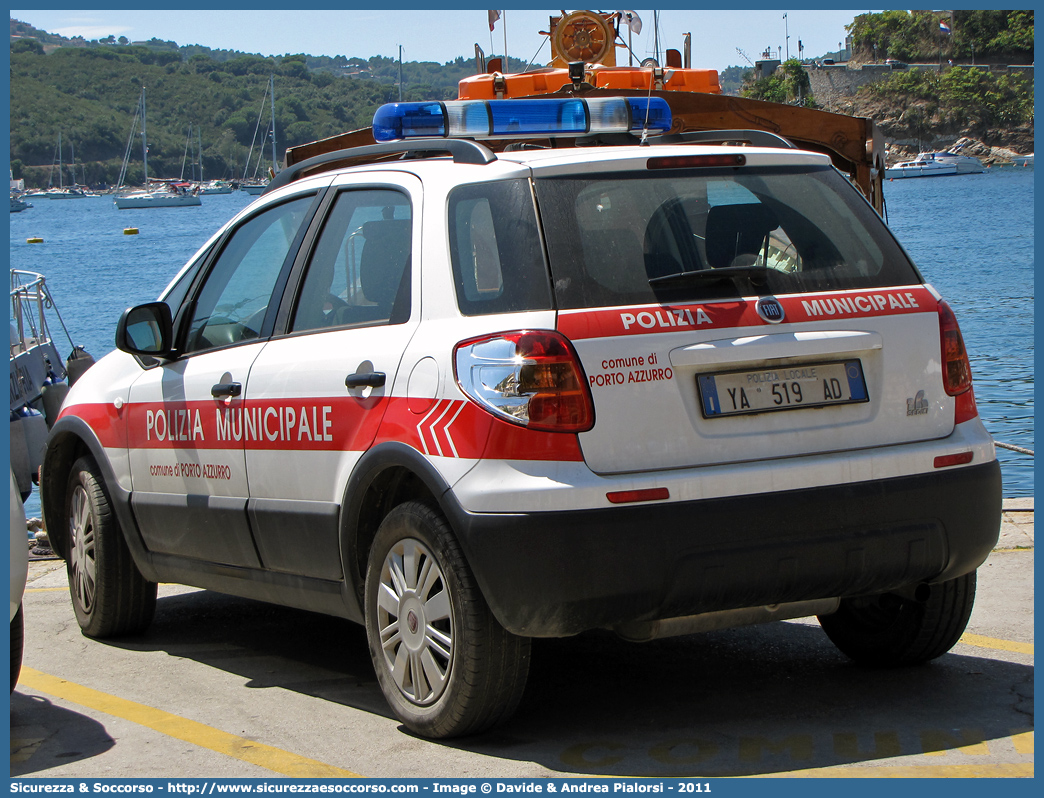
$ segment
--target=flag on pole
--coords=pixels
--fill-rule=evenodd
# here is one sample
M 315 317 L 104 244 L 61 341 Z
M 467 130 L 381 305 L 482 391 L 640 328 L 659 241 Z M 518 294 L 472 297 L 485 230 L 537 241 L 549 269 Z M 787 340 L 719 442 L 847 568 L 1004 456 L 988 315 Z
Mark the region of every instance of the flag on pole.
M 494 30 L 495 24 L 501 17 L 501 12 L 497 10 L 488 10 L 488 18 L 489 28 L 491 32 Z
M 620 10 L 621 19 L 628 25 L 628 27 L 633 34 L 640 34 L 642 27 L 642 21 L 636 12 L 632 10 Z
M 945 34 L 951 34 L 951 27 L 949 21 L 944 19 L 940 20 L 939 25 L 940 31 Z

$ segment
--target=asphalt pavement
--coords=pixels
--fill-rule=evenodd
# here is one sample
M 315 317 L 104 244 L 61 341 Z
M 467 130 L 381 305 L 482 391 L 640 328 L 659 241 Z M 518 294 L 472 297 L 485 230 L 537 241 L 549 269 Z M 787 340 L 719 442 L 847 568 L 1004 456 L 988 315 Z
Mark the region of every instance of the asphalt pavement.
M 161 585 L 157 617 L 148 633 L 132 638 L 98 642 L 81 636 L 70 606 L 63 562 L 51 558 L 32 561 L 25 598 L 26 646 L 22 676 L 11 698 L 11 774 L 16 777 L 373 777 L 486 778 L 787 776 L 792 777 L 1025 777 L 1033 775 L 1034 571 L 1032 498 L 1004 501 L 1000 541 L 980 570 L 976 604 L 966 633 L 950 653 L 922 667 L 878 670 L 855 666 L 832 646 L 813 618 L 630 644 L 605 631 L 534 643 L 529 683 L 518 713 L 508 725 L 482 736 L 440 743 L 413 737 L 392 717 L 375 682 L 362 627 L 337 619 L 176 585 Z

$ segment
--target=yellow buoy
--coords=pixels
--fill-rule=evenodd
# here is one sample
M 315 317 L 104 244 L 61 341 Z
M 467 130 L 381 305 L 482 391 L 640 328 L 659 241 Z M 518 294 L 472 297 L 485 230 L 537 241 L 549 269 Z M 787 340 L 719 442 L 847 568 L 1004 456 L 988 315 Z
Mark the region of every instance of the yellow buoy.
M 123 230 L 124 235 L 137 235 L 139 232 L 138 228 L 132 227 L 128 227 Z
M 26 239 L 27 243 L 31 244 L 36 243 L 43 243 L 43 237 L 34 236 Z

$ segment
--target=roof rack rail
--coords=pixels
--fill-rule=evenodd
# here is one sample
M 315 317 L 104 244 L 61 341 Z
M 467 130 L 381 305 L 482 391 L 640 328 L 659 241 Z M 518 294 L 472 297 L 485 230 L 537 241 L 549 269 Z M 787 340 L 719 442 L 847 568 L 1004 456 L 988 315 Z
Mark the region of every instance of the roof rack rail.
M 778 148 L 799 149 L 787 139 L 777 134 L 767 131 L 751 129 L 734 129 L 732 130 L 712 130 L 696 131 L 652 137 L 648 141 L 652 144 L 705 143 L 736 141 L 743 141 L 755 146 Z
M 448 153 L 456 163 L 485 165 L 498 159 L 496 155 L 488 148 L 476 142 L 465 139 L 449 139 L 432 137 L 390 142 L 344 149 L 318 155 L 287 167 L 271 180 L 263 193 L 268 193 L 293 182 L 311 171 L 322 172 L 321 167 L 344 160 L 400 154 L 419 158 Z

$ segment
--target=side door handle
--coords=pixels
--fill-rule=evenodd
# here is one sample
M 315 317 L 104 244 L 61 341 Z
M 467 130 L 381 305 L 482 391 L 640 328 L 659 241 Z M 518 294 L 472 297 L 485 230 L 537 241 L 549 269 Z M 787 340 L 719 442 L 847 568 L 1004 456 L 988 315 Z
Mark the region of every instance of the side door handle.
M 242 385 L 237 382 L 230 382 L 228 383 L 219 383 L 212 386 L 211 393 L 213 398 L 232 397 L 236 397 L 242 394 Z
M 376 388 L 384 386 L 386 379 L 386 374 L 382 372 L 370 372 L 366 373 L 354 373 L 347 376 L 345 382 L 346 388 L 352 388 L 367 387 Z

